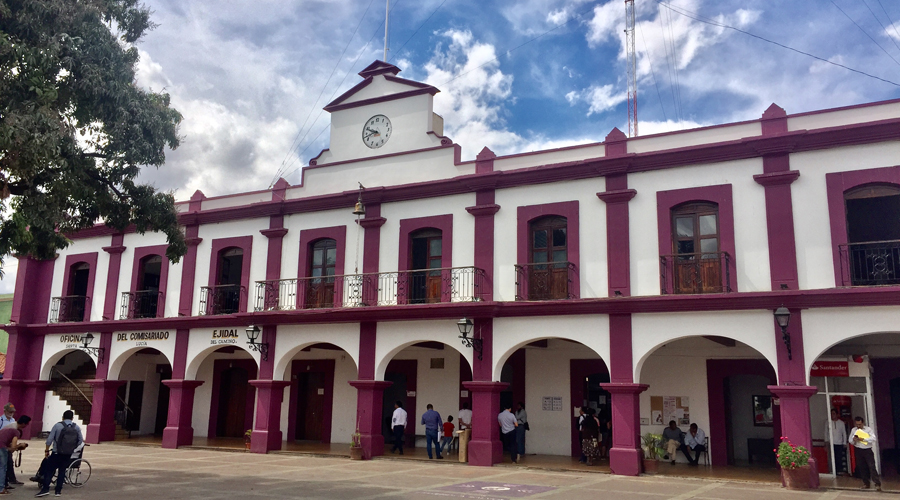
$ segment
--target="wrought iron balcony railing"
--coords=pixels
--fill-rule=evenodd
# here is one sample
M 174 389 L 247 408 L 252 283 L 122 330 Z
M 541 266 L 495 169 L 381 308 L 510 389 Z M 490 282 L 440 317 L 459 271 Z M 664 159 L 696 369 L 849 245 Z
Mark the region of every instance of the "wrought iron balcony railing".
M 53 297 L 51 303 L 50 323 L 73 322 L 80 322 L 85 321 L 85 314 L 88 310 L 88 305 L 90 302 L 90 297 L 74 295 L 72 296 Z
M 484 271 L 474 267 L 457 267 L 436 269 L 341 275 L 262 281 L 256 282 L 256 311 L 396 305 L 448 302 L 483 301 L 484 290 Z
M 200 315 L 212 315 L 231 314 L 240 312 L 241 305 L 246 295 L 246 287 L 239 285 L 218 285 L 210 287 L 201 287 L 200 302 L 199 311 Z
M 120 308 L 120 319 L 128 319 L 157 318 L 159 305 L 164 302 L 164 292 L 156 290 L 142 290 L 131 292 L 121 292 L 122 302 Z
M 515 265 L 516 277 L 516 293 L 515 300 L 519 301 L 526 300 L 536 301 L 547 300 L 571 299 L 577 296 L 574 288 L 575 278 L 577 271 L 574 263 L 565 261 L 560 262 L 538 263 Z
M 731 256 L 726 252 L 708 252 L 702 253 L 667 255 L 660 257 L 660 285 L 662 294 L 695 294 L 731 292 L 731 270 L 730 266 Z
M 900 240 L 843 244 L 839 246 L 841 267 L 841 278 L 843 286 L 862 286 L 895 285 L 900 284 Z

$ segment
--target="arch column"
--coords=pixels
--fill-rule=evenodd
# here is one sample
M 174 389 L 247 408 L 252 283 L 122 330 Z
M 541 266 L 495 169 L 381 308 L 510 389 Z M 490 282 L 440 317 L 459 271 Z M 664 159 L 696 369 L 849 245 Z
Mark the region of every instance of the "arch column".
M 500 438 L 497 417 L 500 412 L 500 400 L 499 395 L 509 384 L 501 382 L 483 381 L 463 382 L 464 387 L 471 391 L 473 412 L 472 423 L 472 437 L 468 444 L 468 461 L 470 465 L 487 466 L 502 462 L 503 447 Z
M 115 437 L 115 402 L 118 388 L 127 382 L 122 380 L 92 379 L 86 382 L 92 386 L 93 392 L 93 401 L 91 415 L 91 421 L 86 428 L 85 441 L 92 444 L 96 444 L 105 441 L 113 441 Z
M 163 432 L 162 447 L 174 449 L 183 446 L 192 444 L 193 437 L 192 418 L 195 389 L 204 383 L 203 381 L 193 380 L 184 380 L 187 364 L 187 354 L 189 339 L 189 329 L 180 329 L 176 331 L 175 344 L 175 353 L 172 366 L 173 379 L 161 381 L 170 389 L 169 406 L 166 426 Z M 186 306 L 190 307 L 190 300 Z
M 612 446 L 609 451 L 611 472 L 615 474 L 635 476 L 641 473 L 642 457 L 639 438 L 640 432 L 640 394 L 650 387 L 646 384 L 633 384 L 632 318 L 630 314 L 614 314 L 609 316 L 610 354 L 610 384 L 599 384 L 611 394 L 612 418 Z
M 284 396 L 284 388 L 290 386 L 290 381 L 273 381 L 277 331 L 277 326 L 273 325 L 263 326 L 262 343 L 268 343 L 268 351 L 273 354 L 265 359 L 261 357 L 258 375 L 259 379 L 250 381 L 250 385 L 257 389 L 256 396 L 256 414 L 255 423 L 251 437 L 251 451 L 255 453 L 266 453 L 272 450 L 280 450 L 282 446 L 283 435 L 280 429 L 281 410 Z
M 383 407 L 383 390 L 391 386 L 392 382 L 369 380 L 353 380 L 348 383 L 357 389 L 357 419 L 364 459 L 370 459 L 375 456 L 380 456 L 384 454 L 384 437 L 381 432 L 381 418 Z M 416 416 L 410 416 L 410 421 L 414 422 Z

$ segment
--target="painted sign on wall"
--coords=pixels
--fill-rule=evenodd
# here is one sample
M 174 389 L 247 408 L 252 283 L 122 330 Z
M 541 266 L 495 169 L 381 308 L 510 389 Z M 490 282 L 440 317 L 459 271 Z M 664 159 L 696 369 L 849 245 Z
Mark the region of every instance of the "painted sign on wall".
M 811 377 L 849 377 L 849 366 L 847 361 L 819 361 L 814 363 L 811 369 Z

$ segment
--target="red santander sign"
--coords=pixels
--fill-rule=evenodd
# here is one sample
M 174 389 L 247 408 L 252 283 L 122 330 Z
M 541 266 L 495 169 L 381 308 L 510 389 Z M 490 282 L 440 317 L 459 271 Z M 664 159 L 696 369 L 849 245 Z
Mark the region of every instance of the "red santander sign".
M 848 362 L 844 361 L 820 361 L 813 364 L 811 371 L 811 377 L 849 377 L 849 369 Z

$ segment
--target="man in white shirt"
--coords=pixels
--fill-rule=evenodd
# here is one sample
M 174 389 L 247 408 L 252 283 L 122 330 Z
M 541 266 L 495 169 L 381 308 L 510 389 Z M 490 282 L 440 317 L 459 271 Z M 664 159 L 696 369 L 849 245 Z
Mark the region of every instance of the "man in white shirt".
M 856 463 L 861 477 L 864 483 L 863 489 L 870 489 L 870 482 L 874 482 L 878 491 L 881 491 L 881 481 L 876 468 L 873 446 L 876 441 L 876 437 L 872 428 L 866 425 L 862 417 L 857 416 L 854 420 L 855 426 L 847 442 L 855 447 Z
M 706 437 L 704 431 L 698 428 L 696 423 L 690 424 L 689 432 L 685 434 L 684 439 L 685 448 L 683 450 L 689 461 L 689 465 L 697 466 L 699 461 L 700 453 L 706 451 L 705 444 Z M 690 450 L 694 451 L 695 455 L 693 458 L 691 455 Z
M 501 428 L 501 436 L 504 446 L 509 451 L 511 458 L 513 464 L 517 463 L 517 447 L 515 439 L 516 433 L 516 429 L 518 425 L 516 417 L 512 412 L 511 404 L 508 404 L 498 416 L 498 422 Z
M 399 454 L 403 456 L 403 438 L 407 421 L 407 413 L 403 408 L 403 403 L 399 400 L 395 402 L 395 409 L 392 416 L 392 427 L 394 444 L 391 453 L 393 453 L 399 449 Z
M 831 418 L 828 423 L 829 427 L 825 434 L 825 441 L 832 443 L 832 447 L 836 473 L 842 473 L 846 471 L 844 461 L 846 444 L 848 440 L 845 423 L 839 417 L 837 409 L 831 409 Z
M 462 406 L 458 413 L 459 434 L 459 442 L 460 450 L 463 450 L 467 446 L 466 444 L 471 438 L 471 429 L 473 414 L 471 409 L 469 409 L 469 403 L 463 403 Z M 461 454 L 460 461 L 463 460 L 462 456 Z

